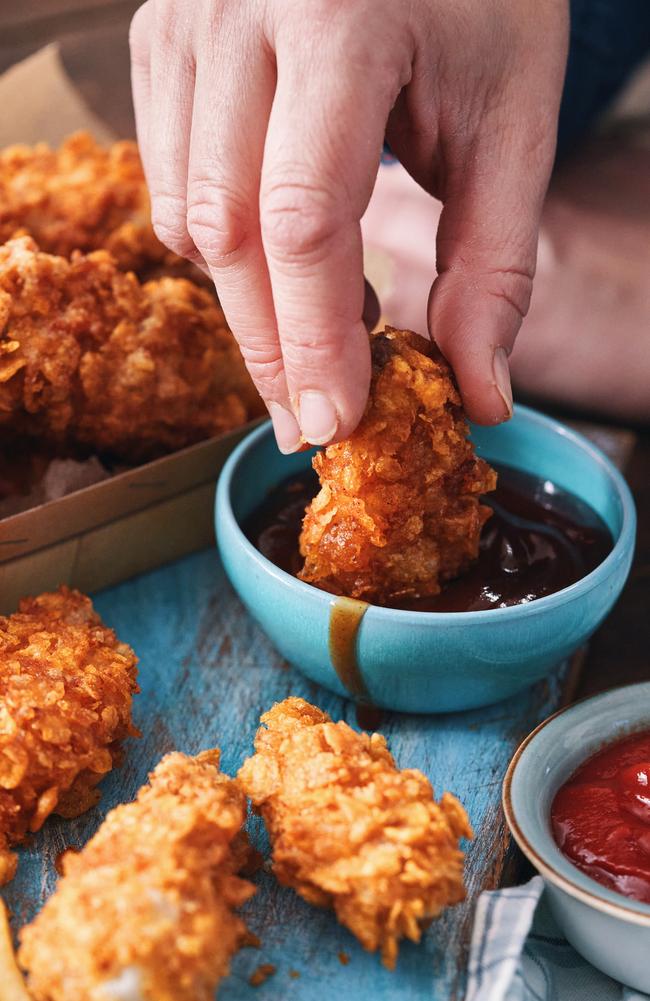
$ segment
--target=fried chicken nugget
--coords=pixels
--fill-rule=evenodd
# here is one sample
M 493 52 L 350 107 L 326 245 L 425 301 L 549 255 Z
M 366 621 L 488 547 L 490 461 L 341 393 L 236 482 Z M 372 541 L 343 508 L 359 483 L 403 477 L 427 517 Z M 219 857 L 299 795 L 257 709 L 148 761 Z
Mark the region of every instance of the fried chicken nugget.
M 176 752 L 164 756 L 133 802 L 112 809 L 97 833 L 79 854 L 67 853 L 63 860 L 63 877 L 36 919 L 20 933 L 19 964 L 27 971 L 29 992 L 35 1001 L 212 1001 L 217 982 L 228 973 L 230 958 L 246 938 L 246 927 L 234 910 L 254 894 L 254 886 L 235 875 L 247 858 L 248 844 L 241 828 L 246 816 L 246 800 L 236 781 L 219 772 L 219 751 L 206 751 L 193 758 Z
M 110 251 L 121 269 L 146 272 L 153 267 L 187 268 L 186 264 L 164 247 L 156 237 L 151 224 L 149 197 L 136 142 L 120 141 L 107 148 L 100 147 L 87 132 L 78 132 L 67 138 L 57 151 L 42 143 L 35 146 L 15 145 L 0 151 L 0 243 L 6 242 L 20 230 L 26 230 L 46 252 L 67 257 L 75 250 L 87 252 L 102 248 Z
M 322 487 L 306 511 L 299 545 L 305 563 L 298 577 L 325 590 L 381 605 L 398 599 L 428 597 L 440 593 L 442 582 L 460 574 L 478 555 L 480 532 L 491 512 L 478 498 L 496 486 L 496 473 L 474 454 L 459 396 L 449 366 L 432 343 L 411 332 L 389 328 L 371 336 L 372 376 L 368 405 L 359 426 L 350 438 L 320 451 L 312 461 Z
M 237 777 L 264 820 L 273 846 L 273 870 L 280 882 L 293 888 L 310 904 L 333 907 L 339 921 L 346 926 L 369 952 L 380 949 L 384 964 L 391 969 L 395 966 L 399 940 L 404 937 L 418 943 L 423 927 L 447 906 L 464 900 L 463 855 L 458 846 L 459 837 L 472 837 L 468 819 L 458 799 L 446 792 L 437 804 L 429 781 L 417 769 L 398 770 L 381 734 L 356 733 L 344 722 L 333 723 L 329 716 L 300 698 L 288 698 L 263 715 L 255 742 L 256 754 L 245 762 Z
M 95 787 L 120 759 L 120 741 L 137 733 L 131 722 L 131 697 L 137 692 L 136 675 L 137 658 L 129 646 L 120 642 L 94 611 L 90 598 L 61 586 L 59 591 L 21 600 L 18 612 L 8 617 L 0 616 L 0 885 L 14 876 L 18 859 L 8 848 L 23 841 L 28 833 L 38 831 L 52 811 L 68 818 L 79 815 L 97 802 L 100 796 Z
M 73 256 L 71 260 L 42 253 L 31 239 L 23 236 L 0 247 L 0 427 L 45 441 L 64 451 L 81 446 L 130 463 L 151 458 L 234 428 L 261 412 L 262 406 L 222 312 L 212 296 L 185 279 L 164 278 L 141 285 L 133 274 L 122 273 L 105 251 Z

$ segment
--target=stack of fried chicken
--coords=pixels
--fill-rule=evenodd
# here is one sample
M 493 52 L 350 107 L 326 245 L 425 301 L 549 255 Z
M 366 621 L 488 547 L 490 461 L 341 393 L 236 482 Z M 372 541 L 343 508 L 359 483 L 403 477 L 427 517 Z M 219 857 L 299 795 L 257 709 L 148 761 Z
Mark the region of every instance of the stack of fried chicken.
M 155 236 L 150 221 L 148 195 L 136 145 L 121 141 L 109 149 L 100 148 L 88 135 L 78 133 L 54 152 L 45 146 L 10 148 L 0 155 L 0 347 L 0 434 L 45 443 L 55 455 L 75 455 L 93 452 L 124 463 L 147 460 L 239 426 L 263 410 L 218 302 L 199 271 L 166 250 Z

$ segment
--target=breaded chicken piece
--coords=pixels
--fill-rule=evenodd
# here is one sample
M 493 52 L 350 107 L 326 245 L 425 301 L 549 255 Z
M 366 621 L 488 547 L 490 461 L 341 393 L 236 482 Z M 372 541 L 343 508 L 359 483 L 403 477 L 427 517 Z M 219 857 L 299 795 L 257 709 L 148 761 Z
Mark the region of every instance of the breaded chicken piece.
M 94 611 L 90 598 L 62 586 L 58 591 L 22 600 L 17 613 L 8 617 L 0 616 L 0 885 L 14 876 L 18 859 L 8 848 L 23 841 L 28 833 L 37 831 L 53 811 L 65 817 L 78 816 L 99 800 L 96 784 L 120 761 L 120 741 L 138 733 L 131 723 L 132 695 L 137 692 L 136 675 L 137 658 L 129 646 L 120 642 Z
M 212 1001 L 218 981 L 228 973 L 230 958 L 245 940 L 246 927 L 234 910 L 254 894 L 254 886 L 236 876 L 247 856 L 247 841 L 241 830 L 246 814 L 246 800 L 236 781 L 219 772 L 219 751 L 206 751 L 193 758 L 176 752 L 164 756 L 133 802 L 112 809 L 96 834 L 79 854 L 67 853 L 63 860 L 63 877 L 37 918 L 20 933 L 19 963 L 28 974 L 28 988 L 34 1001 Z
M 333 723 L 329 716 L 300 698 L 288 698 L 263 715 L 255 742 L 256 754 L 245 762 L 237 777 L 267 826 L 273 849 L 273 871 L 281 883 L 292 887 L 310 904 L 333 907 L 339 921 L 347 927 L 368 951 L 380 950 L 385 966 L 394 968 L 401 937 L 419 942 L 423 927 L 447 906 L 464 900 L 463 855 L 458 846 L 459 838 L 473 836 L 466 813 L 456 798 L 446 792 L 437 804 L 429 781 L 417 769 L 398 770 L 381 734 L 357 733 L 344 722 Z
M 31 239 L 23 236 L 0 247 L 0 428 L 37 438 L 65 451 L 81 446 L 123 461 L 149 459 L 236 427 L 261 412 L 262 406 L 219 306 L 208 292 L 183 279 L 164 278 L 141 285 L 133 274 L 122 273 L 106 251 L 73 255 L 71 260 L 42 253 Z
M 153 268 L 188 269 L 188 265 L 165 248 L 156 237 L 151 226 L 149 197 L 137 147 L 133 141 L 120 141 L 107 148 L 100 147 L 87 132 L 78 132 L 66 139 L 57 151 L 42 143 L 35 146 L 15 145 L 0 151 L 0 243 L 4 243 L 21 230 L 26 230 L 46 252 L 67 257 L 75 250 L 87 252 L 102 248 L 110 251 L 121 269 L 146 273 Z
M 377 604 L 438 594 L 444 581 L 460 574 L 477 556 L 481 529 L 491 512 L 479 502 L 480 495 L 495 488 L 497 474 L 482 460 L 477 458 L 468 439 L 468 427 L 449 366 L 432 343 L 411 332 L 390 329 L 371 335 L 372 377 L 368 405 L 358 428 L 348 439 L 321 450 L 312 461 L 322 487 L 306 511 L 299 545 L 305 563 L 298 577 L 325 590 Z

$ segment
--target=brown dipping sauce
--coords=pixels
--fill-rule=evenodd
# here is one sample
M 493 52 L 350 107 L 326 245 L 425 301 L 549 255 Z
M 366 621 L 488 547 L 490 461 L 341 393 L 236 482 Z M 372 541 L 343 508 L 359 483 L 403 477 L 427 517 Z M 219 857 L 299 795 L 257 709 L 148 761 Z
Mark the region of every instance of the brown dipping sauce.
M 498 487 L 482 501 L 494 510 L 482 533 L 478 560 L 460 577 L 447 583 L 436 597 L 398 601 L 393 607 L 420 611 L 453 612 L 484 610 L 526 603 L 556 592 L 576 582 L 597 567 L 612 549 L 613 541 L 607 526 L 591 507 L 569 492 L 527 473 L 505 466 L 495 466 L 498 473 Z M 265 557 L 282 569 L 295 576 L 303 565 L 298 542 L 305 509 L 320 488 L 316 474 L 310 469 L 279 484 L 243 525 L 246 536 Z

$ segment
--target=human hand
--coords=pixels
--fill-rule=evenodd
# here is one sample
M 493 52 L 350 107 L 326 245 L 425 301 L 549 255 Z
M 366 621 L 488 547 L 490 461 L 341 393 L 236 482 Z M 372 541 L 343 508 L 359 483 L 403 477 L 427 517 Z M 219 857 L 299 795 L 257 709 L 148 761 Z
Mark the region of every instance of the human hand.
M 468 416 L 481 423 L 496 423 L 510 415 L 511 401 L 507 357 L 529 303 L 540 212 L 553 158 L 567 38 L 566 0 L 271 0 L 149 0 L 136 12 L 131 33 L 134 94 L 139 142 L 151 194 L 153 226 L 163 243 L 209 270 L 251 375 L 269 408 L 280 447 L 289 453 L 299 447 L 300 436 L 317 445 L 340 439 L 352 432 L 365 407 L 370 373 L 368 339 L 363 321 L 364 291 L 360 221 L 372 192 L 384 136 L 415 180 L 445 203 L 437 236 L 438 272 L 429 300 L 429 330 L 454 368 Z

